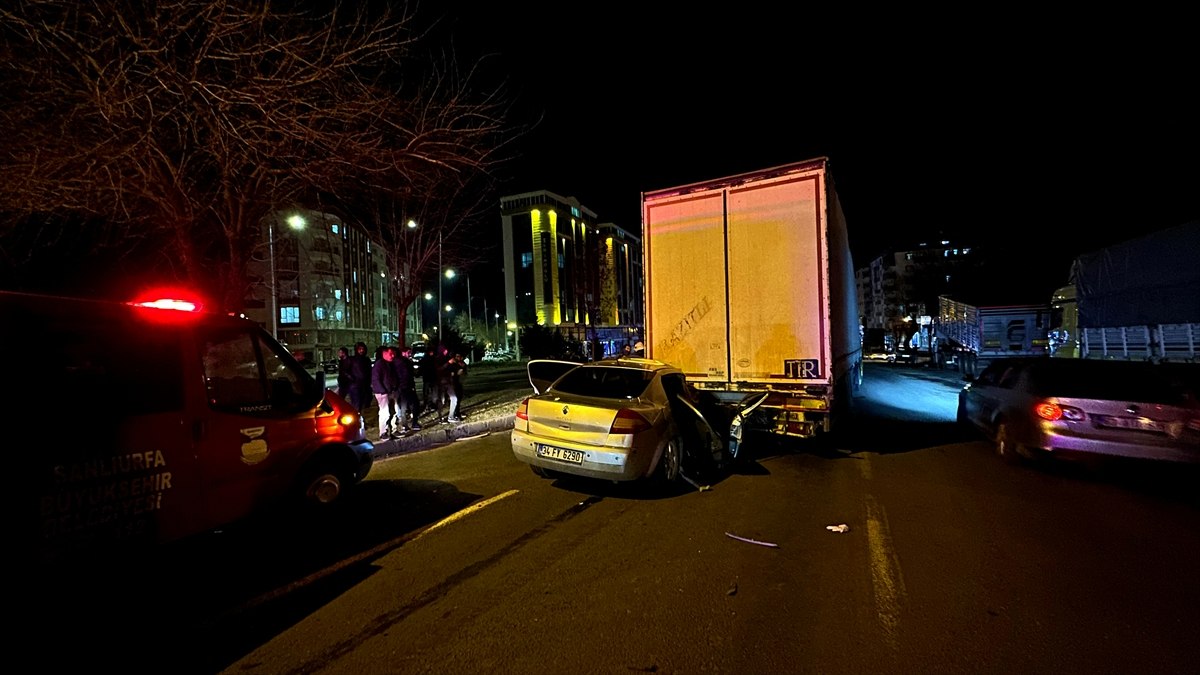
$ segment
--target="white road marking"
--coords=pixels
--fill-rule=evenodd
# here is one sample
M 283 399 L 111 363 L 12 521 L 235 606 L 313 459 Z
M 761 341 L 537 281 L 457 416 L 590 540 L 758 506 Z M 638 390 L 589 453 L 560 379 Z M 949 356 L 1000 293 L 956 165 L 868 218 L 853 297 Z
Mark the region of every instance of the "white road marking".
M 415 541 L 430 532 L 461 519 L 501 500 L 519 493 L 519 490 L 514 489 L 473 504 L 417 531 L 395 538 L 337 563 L 284 586 L 259 596 L 241 605 L 231 613 L 235 614 L 248 610 L 313 583 L 358 562 L 395 548 L 411 541 Z

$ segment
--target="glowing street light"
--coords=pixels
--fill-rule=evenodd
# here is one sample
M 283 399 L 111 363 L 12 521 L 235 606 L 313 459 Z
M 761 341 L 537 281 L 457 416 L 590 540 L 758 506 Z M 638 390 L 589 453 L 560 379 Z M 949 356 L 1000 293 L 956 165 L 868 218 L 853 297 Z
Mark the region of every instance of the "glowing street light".
M 279 308 L 275 249 L 274 218 L 270 218 L 268 222 L 269 254 L 271 290 L 272 336 L 278 340 Z M 304 229 L 306 225 L 306 219 L 297 213 L 287 218 L 288 225 L 294 230 L 298 231 Z

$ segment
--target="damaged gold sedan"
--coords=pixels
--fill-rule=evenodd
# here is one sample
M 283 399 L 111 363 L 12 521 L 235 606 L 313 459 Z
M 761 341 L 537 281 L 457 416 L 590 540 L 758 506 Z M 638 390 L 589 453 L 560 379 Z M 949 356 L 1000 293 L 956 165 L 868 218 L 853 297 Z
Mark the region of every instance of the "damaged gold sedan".
M 664 485 L 707 474 L 724 463 L 725 447 L 709 418 L 719 414 L 717 408 L 710 409 L 678 368 L 652 359 L 622 358 L 582 364 L 555 360 L 531 360 L 527 368 L 535 394 L 519 404 L 511 437 L 514 455 L 540 476 L 550 477 L 561 474 L 619 482 L 646 481 Z

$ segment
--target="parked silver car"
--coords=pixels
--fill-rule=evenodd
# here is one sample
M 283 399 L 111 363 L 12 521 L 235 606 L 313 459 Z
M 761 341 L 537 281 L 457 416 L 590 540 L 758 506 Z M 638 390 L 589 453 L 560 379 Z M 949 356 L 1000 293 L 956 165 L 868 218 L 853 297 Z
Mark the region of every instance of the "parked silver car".
M 964 386 L 959 395 L 958 420 L 983 432 L 994 441 L 996 453 L 1007 461 L 1042 458 L 1061 453 L 1079 453 L 1187 463 L 1200 463 L 1200 364 L 1162 364 L 1040 357 L 995 360 Z

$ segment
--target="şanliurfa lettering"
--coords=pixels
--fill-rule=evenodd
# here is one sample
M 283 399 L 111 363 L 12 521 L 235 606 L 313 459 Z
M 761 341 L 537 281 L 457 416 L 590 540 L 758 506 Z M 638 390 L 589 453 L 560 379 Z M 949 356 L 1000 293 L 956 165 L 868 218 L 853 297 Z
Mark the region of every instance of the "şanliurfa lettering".
M 53 467 L 56 489 L 41 497 L 42 533 L 47 537 L 100 528 L 110 528 L 115 525 L 138 520 L 147 515 L 161 510 L 164 493 L 173 487 L 173 473 L 164 469 L 167 463 L 162 451 L 146 451 L 57 466 Z
M 53 470 L 55 479 L 58 483 L 87 481 L 166 466 L 166 459 L 160 450 L 118 455 L 65 465 L 56 465 Z

